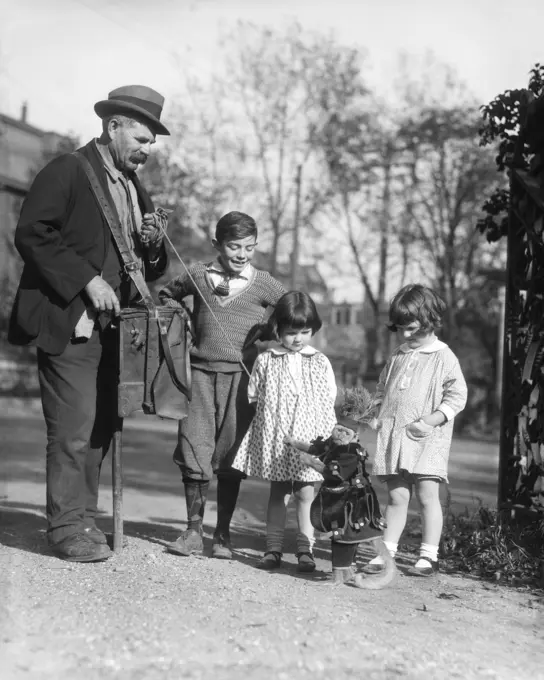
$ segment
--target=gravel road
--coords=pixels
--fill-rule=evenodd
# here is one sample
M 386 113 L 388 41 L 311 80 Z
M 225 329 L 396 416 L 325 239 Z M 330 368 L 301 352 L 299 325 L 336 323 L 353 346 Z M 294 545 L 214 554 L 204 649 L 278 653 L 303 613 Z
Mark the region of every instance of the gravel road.
M 396 679 L 489 678 L 522 680 L 544 678 L 544 599 L 541 594 L 444 574 L 435 579 L 413 579 L 402 572 L 414 558 L 404 553 L 399 559 L 400 575 L 389 589 L 375 592 L 326 585 L 331 566 L 327 540 L 320 540 L 317 545 L 318 573 L 309 576 L 297 574 L 294 556 L 287 553 L 285 566 L 276 573 L 261 572 L 255 566 L 263 545 L 264 487 L 247 484 L 235 517 L 235 560 L 225 561 L 209 559 L 214 503 L 207 519 L 207 556 L 184 558 L 165 553 L 164 545 L 183 528 L 179 481 L 170 466 L 163 469 L 148 453 L 146 465 L 139 457 L 140 448 L 150 448 L 148 438 L 170 455 L 172 430 L 128 425 L 126 435 L 127 503 L 126 546 L 108 562 L 91 565 L 70 565 L 49 555 L 44 545 L 43 489 L 43 430 L 39 417 L 20 417 L 9 412 L 0 422 L 2 440 L 0 518 L 0 638 L 3 680 L 35 679 L 120 680 L 222 680 L 271 678 L 278 680 L 335 678 Z M 111 531 L 110 492 L 104 488 L 102 529 Z M 363 564 L 370 555 L 365 550 L 358 558 Z M 289 527 L 288 542 L 294 543 L 293 526 Z

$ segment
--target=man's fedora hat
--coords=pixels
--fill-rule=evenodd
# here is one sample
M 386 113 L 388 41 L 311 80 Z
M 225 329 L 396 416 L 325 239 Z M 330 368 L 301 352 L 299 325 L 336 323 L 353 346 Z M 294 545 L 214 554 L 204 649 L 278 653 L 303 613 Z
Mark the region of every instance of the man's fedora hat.
M 101 100 L 95 104 L 94 109 L 97 115 L 101 118 L 116 114 L 137 114 L 147 122 L 156 134 L 169 135 L 169 131 L 160 121 L 164 101 L 164 97 L 154 90 L 148 87 L 139 85 L 131 85 L 118 88 L 110 92 L 107 100 Z

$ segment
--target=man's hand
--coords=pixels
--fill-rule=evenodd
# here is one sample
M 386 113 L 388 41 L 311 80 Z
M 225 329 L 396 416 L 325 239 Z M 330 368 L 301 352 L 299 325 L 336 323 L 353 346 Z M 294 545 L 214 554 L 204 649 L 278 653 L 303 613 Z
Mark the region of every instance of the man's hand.
M 85 286 L 85 290 L 93 306 L 96 311 L 112 311 L 114 316 L 119 316 L 121 308 L 120 303 L 114 291 L 111 287 L 102 277 L 97 275 Z
M 164 236 L 164 232 L 157 226 L 161 222 L 156 213 L 146 213 L 143 215 L 140 233 L 140 239 L 142 243 L 147 245 L 157 251 L 158 251 L 162 243 Z

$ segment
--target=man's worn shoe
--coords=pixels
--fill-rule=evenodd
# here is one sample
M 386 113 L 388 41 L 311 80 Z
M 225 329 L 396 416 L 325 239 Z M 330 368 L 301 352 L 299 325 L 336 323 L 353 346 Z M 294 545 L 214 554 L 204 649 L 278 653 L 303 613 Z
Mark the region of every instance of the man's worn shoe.
M 91 526 L 85 528 L 84 531 L 85 535 L 92 541 L 97 544 L 102 544 L 107 545 L 107 539 L 105 534 L 95 525 Z
M 211 557 L 219 559 L 232 559 L 232 546 L 230 541 L 230 537 L 225 535 L 218 535 L 213 537 L 212 552 Z
M 192 554 L 200 554 L 203 550 L 203 544 L 202 535 L 198 532 L 189 528 L 181 534 L 175 542 L 170 543 L 167 547 L 167 551 L 170 553 L 183 556 L 189 556 Z
M 439 570 L 439 564 L 438 560 L 433 560 L 424 560 L 431 566 L 417 566 L 417 564 L 409 568 L 406 573 L 411 576 L 428 577 L 438 574 Z
M 313 556 L 311 552 L 300 552 L 296 554 L 298 562 L 297 571 L 304 573 L 310 573 L 316 570 L 316 565 Z
M 257 564 L 257 567 L 264 570 L 273 570 L 279 568 L 281 565 L 282 557 L 282 553 L 277 551 L 267 551 L 259 561 Z
M 95 543 L 85 533 L 77 533 L 71 535 L 56 543 L 51 545 L 51 550 L 55 556 L 66 561 L 77 562 L 95 562 L 109 559 L 113 554 L 108 545 Z

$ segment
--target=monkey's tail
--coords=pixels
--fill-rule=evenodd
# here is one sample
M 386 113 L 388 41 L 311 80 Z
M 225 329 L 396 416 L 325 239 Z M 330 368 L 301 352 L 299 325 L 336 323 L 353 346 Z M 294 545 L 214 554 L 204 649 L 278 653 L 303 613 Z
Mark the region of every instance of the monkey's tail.
M 367 575 L 360 573 L 355 575 L 353 583 L 354 586 L 361 589 L 374 590 L 382 589 L 390 585 L 395 579 L 398 573 L 394 558 L 390 554 L 385 545 L 382 538 L 378 538 L 373 541 L 377 554 L 384 560 L 384 569 L 375 575 Z

